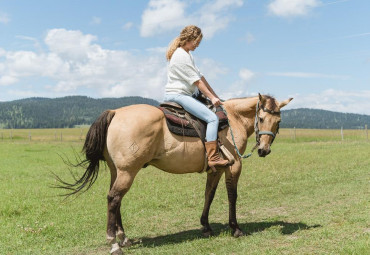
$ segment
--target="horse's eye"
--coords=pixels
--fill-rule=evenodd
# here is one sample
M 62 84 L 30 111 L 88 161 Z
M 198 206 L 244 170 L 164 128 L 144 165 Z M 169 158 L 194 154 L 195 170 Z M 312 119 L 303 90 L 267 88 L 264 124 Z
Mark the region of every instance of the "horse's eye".
M 260 123 L 263 123 L 263 118 L 260 117 L 259 119 Z

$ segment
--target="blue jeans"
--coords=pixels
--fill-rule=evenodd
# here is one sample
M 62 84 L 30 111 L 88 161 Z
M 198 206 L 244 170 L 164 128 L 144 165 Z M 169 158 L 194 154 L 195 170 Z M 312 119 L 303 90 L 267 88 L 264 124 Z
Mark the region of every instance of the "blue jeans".
M 218 128 L 219 121 L 217 115 L 209 109 L 203 104 L 197 100 L 190 96 L 179 94 L 165 94 L 164 101 L 171 101 L 179 104 L 188 112 L 202 120 L 206 122 L 207 124 L 206 132 L 206 136 L 207 142 L 213 141 L 217 140 L 217 136 Z

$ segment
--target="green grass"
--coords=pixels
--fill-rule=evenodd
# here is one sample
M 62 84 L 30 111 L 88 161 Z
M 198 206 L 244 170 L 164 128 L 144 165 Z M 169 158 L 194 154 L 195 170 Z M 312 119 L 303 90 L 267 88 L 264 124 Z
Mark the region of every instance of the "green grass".
M 370 145 L 363 136 L 356 133 L 341 142 L 340 130 L 325 131 L 307 130 L 294 140 L 290 136 L 289 130 L 282 130 L 273 145 L 271 155 L 265 158 L 258 158 L 256 154 L 244 161 L 243 170 L 239 183 L 237 210 L 239 224 L 248 235 L 237 239 L 231 238 L 228 226 L 228 205 L 225 185 L 222 177 L 210 214 L 210 221 L 215 233 L 214 237 L 202 239 L 199 220 L 203 205 L 203 198 L 206 174 L 170 175 L 149 166 L 138 174 L 130 191 L 123 200 L 122 212 L 126 234 L 137 241 L 135 245 L 123 251 L 127 254 L 370 254 L 370 212 L 369 208 L 370 188 Z M 55 183 L 51 171 L 71 181 L 70 174 L 58 154 L 73 158 L 73 149 L 79 151 L 83 145 L 80 139 L 80 129 L 63 130 L 70 139 L 63 142 L 43 139 L 44 134 L 53 136 L 55 131 L 34 130 L 36 138 L 29 141 L 25 129 L 26 139 L 0 139 L 0 170 L 0 254 L 108 254 L 110 247 L 105 243 L 106 227 L 106 198 L 110 177 L 108 169 L 101 168 L 98 180 L 90 190 L 76 198 L 65 200 L 57 196 L 61 191 L 48 187 Z M 247 150 L 252 147 L 253 139 Z

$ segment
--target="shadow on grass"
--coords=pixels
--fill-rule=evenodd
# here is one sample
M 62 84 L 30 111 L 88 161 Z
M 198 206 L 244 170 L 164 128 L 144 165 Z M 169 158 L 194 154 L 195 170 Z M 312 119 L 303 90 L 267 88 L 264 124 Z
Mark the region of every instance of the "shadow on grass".
M 183 231 L 176 233 L 161 236 L 153 237 L 144 237 L 139 240 L 141 241 L 134 241 L 134 244 L 141 243 L 140 247 L 153 247 L 179 243 L 190 241 L 198 239 L 203 238 L 202 234 L 200 229 L 193 229 L 191 230 Z M 281 226 L 280 232 L 284 235 L 289 235 L 299 230 L 307 230 L 313 228 L 321 227 L 321 225 L 314 225 L 310 226 L 304 223 L 299 222 L 297 223 L 291 223 L 283 221 L 274 221 L 270 222 L 254 222 L 239 224 L 241 228 L 247 235 L 251 235 L 254 233 L 261 232 L 267 229 L 276 226 Z M 215 236 L 218 236 L 222 233 L 229 232 L 231 237 L 231 232 L 227 224 L 214 223 L 216 224 L 210 224 Z

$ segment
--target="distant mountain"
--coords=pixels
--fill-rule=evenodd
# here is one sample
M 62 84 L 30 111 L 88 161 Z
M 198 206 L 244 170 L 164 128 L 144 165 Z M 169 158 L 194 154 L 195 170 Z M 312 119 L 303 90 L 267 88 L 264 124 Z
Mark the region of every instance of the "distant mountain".
M 291 128 L 295 127 L 298 128 L 321 129 L 339 129 L 342 127 L 345 129 L 355 129 L 364 128 L 367 123 L 369 129 L 370 127 L 370 116 L 357 114 L 336 112 L 314 109 L 301 108 L 295 109 L 282 111 L 281 117 L 282 119 L 280 127 L 285 128 Z
M 114 109 L 133 104 L 147 104 L 156 106 L 160 103 L 152 99 L 137 97 L 109 98 L 95 99 L 84 96 L 68 96 L 68 97 L 49 99 L 51 98 L 31 98 L 6 102 L 0 102 L 0 128 L 60 128 L 73 127 L 77 125 L 90 125 L 105 109 Z M 302 108 L 298 109 L 288 110 L 282 111 L 282 116 L 281 128 L 293 128 L 334 129 L 339 129 L 342 127 L 345 129 L 351 129 L 364 128 L 366 123 L 370 129 L 370 116 L 357 114 L 334 112 L 323 110 L 309 109 Z
M 49 99 L 51 98 L 31 98 L 6 102 L 0 102 L 0 128 L 60 128 L 73 127 L 76 125 L 90 125 L 105 109 L 114 109 L 133 104 L 141 104 L 160 105 L 156 100 L 139 97 L 107 98 L 95 99 L 84 96 L 68 96 L 68 97 Z

